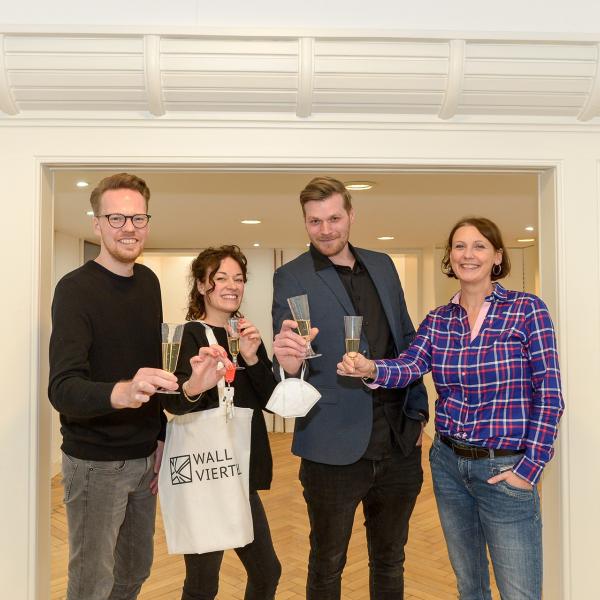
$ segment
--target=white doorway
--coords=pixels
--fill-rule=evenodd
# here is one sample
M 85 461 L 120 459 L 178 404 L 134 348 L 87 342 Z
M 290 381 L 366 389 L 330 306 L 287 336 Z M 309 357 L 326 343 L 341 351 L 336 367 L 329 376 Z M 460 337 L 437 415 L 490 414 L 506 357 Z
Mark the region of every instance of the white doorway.
M 412 258 L 404 258 L 399 261 L 404 264 L 399 268 L 404 269 L 405 277 L 418 282 L 418 293 L 417 298 L 411 301 L 416 308 L 413 309 L 415 313 L 422 313 L 420 314 L 413 314 L 413 320 L 418 322 L 423 315 L 423 311 L 435 305 L 438 298 L 439 289 L 434 282 L 424 286 L 424 280 L 428 278 L 430 279 L 436 268 L 437 259 L 435 246 L 429 245 L 424 257 L 422 253 L 414 252 Z M 528 167 L 525 173 L 535 179 L 536 185 L 535 193 L 536 211 L 535 222 L 536 228 L 540 228 L 542 223 L 548 224 L 540 233 L 544 238 L 550 249 L 554 233 L 554 216 L 555 212 L 554 201 L 554 193 L 553 189 L 545 197 L 538 183 L 543 177 L 552 179 L 552 170 L 538 170 Z M 555 274 L 551 270 L 545 271 L 548 274 L 541 280 L 542 286 L 541 293 L 545 296 L 557 297 L 554 288 L 556 287 Z M 278 254 L 282 256 L 290 257 L 303 250 L 300 248 L 279 248 L 260 248 L 260 252 L 274 253 L 274 262 L 273 267 L 277 266 Z M 464 165 L 457 171 L 451 168 L 442 168 L 442 164 L 435 167 L 441 175 L 453 174 L 468 177 L 470 172 L 479 177 L 484 173 L 479 169 L 471 171 Z M 498 165 L 489 165 L 490 172 L 496 172 L 511 174 L 515 173 L 520 174 L 524 174 L 523 170 L 514 165 L 504 165 L 504 170 L 499 169 Z M 552 515 L 552 491 L 544 494 L 544 509 L 546 515 Z M 558 553 L 554 553 L 551 547 L 546 553 L 546 559 L 547 563 L 557 565 L 560 560 Z M 302 232 L 301 218 L 299 209 L 295 201 L 292 210 L 295 211 L 293 218 L 295 222 L 295 227 Z M 298 167 L 297 171 L 288 167 L 290 173 L 299 175 L 303 181 L 307 181 L 310 177 L 306 173 L 306 167 Z M 459 214 L 456 210 L 456 213 L 450 222 L 446 222 L 442 224 L 442 230 L 447 230 L 452 223 L 465 214 L 462 210 Z M 548 261 L 555 265 L 555 258 L 542 256 L 541 267 L 543 268 L 545 262 Z M 378 171 L 375 169 L 368 170 L 363 168 L 362 172 L 376 178 Z M 47 431 L 43 431 L 40 440 L 40 448 L 43 448 L 47 441 L 45 437 Z M 408 254 L 403 248 L 389 251 L 400 255 Z M 256 167 L 256 173 L 269 173 L 268 169 L 264 167 Z M 397 173 L 402 174 L 406 173 L 406 167 L 396 166 Z M 323 166 L 323 168 L 314 170 L 318 172 L 326 172 L 330 173 L 333 170 Z M 62 172 L 66 169 L 69 169 L 69 165 L 60 165 L 57 173 Z M 128 165 L 130 166 L 118 168 L 130 168 L 136 172 L 141 170 L 134 165 Z M 39 548 L 42 549 L 47 543 L 40 537 L 39 541 L 40 543 Z M 545 572 L 556 573 L 560 571 L 558 568 L 552 569 L 547 568 Z M 49 281 L 42 281 L 42 289 L 48 289 Z M 235 169 L 228 171 L 227 167 L 222 167 L 224 173 L 236 173 Z M 175 248 L 171 247 L 170 252 L 181 252 L 182 248 Z M 556 519 L 556 527 L 553 529 L 560 531 L 560 522 Z M 367 218 L 372 213 L 366 211 L 361 218 Z M 40 502 L 39 509 L 41 513 L 43 510 L 43 502 Z M 428 171 L 428 177 L 434 176 L 435 172 Z M 151 172 L 152 168 L 144 165 L 144 169 Z M 539 274 L 536 267 L 536 273 L 537 281 L 540 281 Z M 549 532 L 556 537 L 560 538 L 560 534 Z M 47 401 L 43 396 L 39 401 L 47 403 Z M 418 260 L 421 264 L 415 266 L 414 260 Z M 557 484 L 554 491 L 558 494 L 559 489 Z M 351 171 L 355 174 L 357 170 L 355 166 Z M 190 165 L 186 165 L 186 172 L 190 169 Z M 539 199 L 539 218 L 537 212 L 538 204 Z M 388 165 L 386 172 L 390 173 L 390 168 Z M 414 173 L 414 169 L 410 169 L 409 174 Z M 362 246 L 366 244 L 358 242 L 357 245 Z M 94 173 L 99 167 L 96 164 Z M 280 170 L 275 173 L 280 176 Z M 546 216 L 542 216 L 545 211 L 547 211 Z M 42 382 L 44 376 L 42 372 L 41 377 Z M 552 517 L 546 516 L 547 521 Z M 385 249 L 380 246 L 374 248 Z M 558 507 L 558 498 L 555 503 Z M 223 240 L 223 242 L 228 242 L 231 240 Z M 483 215 L 483 210 L 478 212 Z M 179 172 L 175 169 L 174 174 Z M 44 227 L 49 225 L 45 222 Z M 472 209 L 469 213 L 475 212 Z M 548 525 L 545 529 L 545 534 L 548 527 Z M 44 500 L 41 496 L 39 500 Z M 89 165 L 90 168 L 95 165 Z M 446 205 L 445 210 L 449 208 Z M 87 172 L 88 166 L 85 167 Z M 115 168 L 110 171 L 114 172 Z

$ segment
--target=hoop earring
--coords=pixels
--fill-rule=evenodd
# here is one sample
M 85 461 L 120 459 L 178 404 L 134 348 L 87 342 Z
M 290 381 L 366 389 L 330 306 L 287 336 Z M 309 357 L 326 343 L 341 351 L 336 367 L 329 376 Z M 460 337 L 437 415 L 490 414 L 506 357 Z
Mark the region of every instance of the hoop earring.
M 492 273 L 494 276 L 498 276 L 501 274 L 502 270 L 502 265 L 500 264 L 495 264 L 492 269 Z

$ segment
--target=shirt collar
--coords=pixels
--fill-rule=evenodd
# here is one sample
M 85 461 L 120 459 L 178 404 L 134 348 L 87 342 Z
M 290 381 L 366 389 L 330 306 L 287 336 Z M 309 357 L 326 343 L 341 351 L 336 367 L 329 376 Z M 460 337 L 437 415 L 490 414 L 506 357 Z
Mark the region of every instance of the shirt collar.
M 507 301 L 508 297 L 507 290 L 499 283 L 495 281 L 492 292 L 489 295 L 485 297 L 485 302 L 502 301 Z M 460 300 L 460 290 L 450 299 L 450 304 L 459 304 Z
M 310 252 L 316 272 L 330 267 L 338 268 L 329 258 L 321 253 L 310 243 L 309 253 Z M 359 270 L 364 269 L 364 265 L 351 244 L 348 245 L 355 259 L 355 269 Z

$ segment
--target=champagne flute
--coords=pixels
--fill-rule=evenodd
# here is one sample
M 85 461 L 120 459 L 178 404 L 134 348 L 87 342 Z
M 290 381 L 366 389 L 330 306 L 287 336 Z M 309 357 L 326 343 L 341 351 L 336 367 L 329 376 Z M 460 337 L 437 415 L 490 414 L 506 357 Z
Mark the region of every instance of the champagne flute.
M 310 342 L 310 333 L 311 325 L 308 298 L 307 294 L 293 297 L 287 299 L 292 315 L 298 326 L 298 333 L 307 340 L 305 359 L 310 359 L 322 356 L 322 354 L 315 353 Z
M 229 351 L 233 359 L 233 363 L 235 366 L 235 370 L 244 370 L 245 368 L 238 365 L 237 359 L 240 348 L 240 341 L 239 318 L 230 318 L 227 322 L 228 326 L 227 331 L 227 338 Z
M 344 315 L 345 337 L 345 345 L 346 353 L 353 358 L 359 351 L 361 332 L 363 317 L 361 316 L 352 316 Z
M 162 356 L 162 362 L 163 370 L 173 373 L 176 369 L 181 343 L 184 326 L 184 324 L 170 323 L 163 322 L 161 326 Z M 156 392 L 167 394 L 179 394 L 179 391 L 172 391 L 159 388 Z

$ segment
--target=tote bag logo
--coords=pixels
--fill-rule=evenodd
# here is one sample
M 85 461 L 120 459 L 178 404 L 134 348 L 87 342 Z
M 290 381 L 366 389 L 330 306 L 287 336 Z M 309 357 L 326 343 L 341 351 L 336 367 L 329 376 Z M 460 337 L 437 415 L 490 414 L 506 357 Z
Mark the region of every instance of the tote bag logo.
M 172 485 L 175 485 L 187 483 L 192 483 L 192 477 L 191 460 L 190 455 L 181 455 L 170 458 L 170 463 L 171 481 Z

